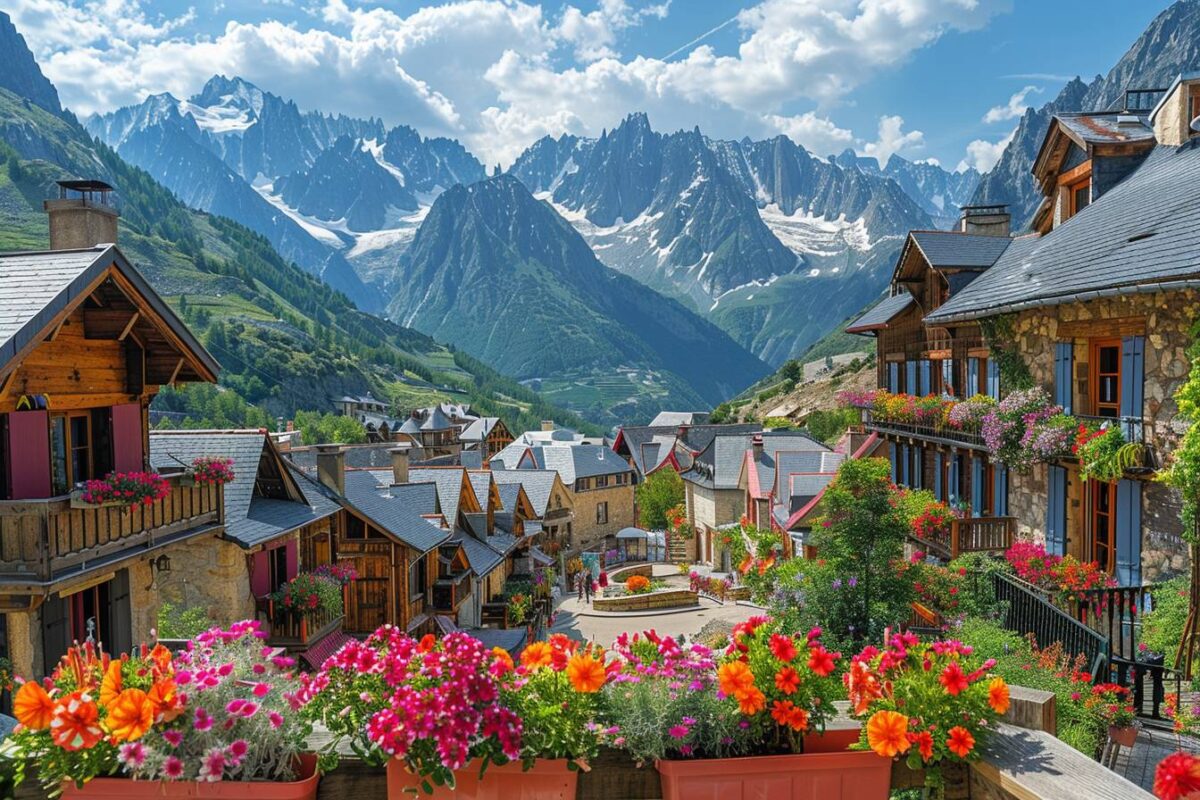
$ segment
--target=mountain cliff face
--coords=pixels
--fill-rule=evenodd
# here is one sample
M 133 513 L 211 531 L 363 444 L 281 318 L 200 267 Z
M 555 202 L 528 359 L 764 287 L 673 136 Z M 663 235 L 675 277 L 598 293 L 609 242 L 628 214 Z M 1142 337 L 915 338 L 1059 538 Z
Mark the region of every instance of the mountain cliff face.
M 678 303 L 599 263 L 586 241 L 548 205 L 535 199 L 515 177 L 502 175 L 467 186 L 457 186 L 439 195 L 399 264 L 395 298 L 389 308 L 392 318 L 449 342 L 519 378 L 540 381 L 546 389 L 565 384 L 591 391 L 588 402 L 599 401 L 606 389 L 629 394 L 605 397 L 615 418 L 668 406 L 719 402 L 731 388 L 748 385 L 767 371 L 765 365 L 717 328 Z M 611 390 L 613 377 L 637 374 L 624 389 Z
M 29 49 L 25 40 L 13 25 L 8 15 L 0 12 L 0 86 L 54 114 L 62 114 L 62 109 L 56 88 L 44 75 Z
M 993 169 L 983 176 L 972 201 L 978 203 L 1008 203 L 1013 211 L 1014 227 L 1027 227 L 1041 199 L 1035 188 L 1031 174 L 1034 159 L 1054 114 L 1062 112 L 1115 109 L 1122 106 L 1126 89 L 1164 89 L 1181 73 L 1200 69 L 1200 0 L 1178 0 L 1156 17 L 1144 32 L 1109 72 L 1086 83 L 1077 77 L 1065 86 L 1056 98 L 1037 109 L 1028 108 L 1021 120 L 1014 137 Z

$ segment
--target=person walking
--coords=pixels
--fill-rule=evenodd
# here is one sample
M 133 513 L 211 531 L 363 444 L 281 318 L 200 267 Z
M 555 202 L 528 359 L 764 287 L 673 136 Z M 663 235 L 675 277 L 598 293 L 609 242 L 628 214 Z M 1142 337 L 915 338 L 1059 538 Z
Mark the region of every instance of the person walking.
M 576 574 L 575 581 L 575 586 L 577 593 L 577 598 L 581 603 L 584 599 L 584 582 L 583 573 L 581 572 Z
M 593 581 L 590 572 L 586 572 L 584 577 L 585 583 L 585 588 L 586 602 L 591 603 L 593 592 Z

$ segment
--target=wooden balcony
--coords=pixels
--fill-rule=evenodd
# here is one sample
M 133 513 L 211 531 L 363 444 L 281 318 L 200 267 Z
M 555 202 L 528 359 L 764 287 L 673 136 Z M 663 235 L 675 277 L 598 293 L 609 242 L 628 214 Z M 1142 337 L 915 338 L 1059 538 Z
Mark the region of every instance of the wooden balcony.
M 121 559 L 214 529 L 223 523 L 223 486 L 184 485 L 183 475 L 168 476 L 171 491 L 166 498 L 150 505 L 73 507 L 69 495 L 40 500 L 0 501 L 0 593 L 39 593 L 47 586 L 92 570 L 111 566 Z
M 1015 518 L 1008 516 L 1003 517 L 984 517 L 956 518 L 952 520 L 950 528 L 931 537 L 912 537 L 920 544 L 927 547 L 937 555 L 950 559 L 956 558 L 964 553 L 983 552 L 1003 554 L 1011 545 L 1015 528 Z
M 896 437 L 915 439 L 957 447 L 963 447 L 974 450 L 988 450 L 978 426 L 955 427 L 939 422 L 903 422 L 877 418 L 869 409 L 862 409 L 864 418 L 863 424 L 866 430 Z
M 471 571 L 461 571 L 438 579 L 432 586 L 431 601 L 431 608 L 437 612 L 455 612 L 471 594 Z
M 345 614 L 326 609 L 317 609 L 306 613 L 279 607 L 267 596 L 256 601 L 258 611 L 264 614 L 269 625 L 268 645 L 291 651 L 304 650 L 334 632 L 341 630 Z M 348 598 L 348 587 L 343 587 L 343 610 Z

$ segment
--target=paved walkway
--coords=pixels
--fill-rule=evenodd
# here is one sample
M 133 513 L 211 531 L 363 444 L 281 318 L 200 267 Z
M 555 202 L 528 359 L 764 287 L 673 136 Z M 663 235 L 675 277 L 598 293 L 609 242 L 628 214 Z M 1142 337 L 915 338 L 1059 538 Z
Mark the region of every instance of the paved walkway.
M 1131 749 L 1122 748 L 1117 758 L 1114 771 L 1148 791 L 1152 792 L 1155 770 L 1159 762 L 1172 753 L 1182 750 L 1200 754 L 1200 741 L 1187 737 L 1180 737 L 1171 732 L 1155 728 L 1143 727 L 1140 732 L 1135 746 Z

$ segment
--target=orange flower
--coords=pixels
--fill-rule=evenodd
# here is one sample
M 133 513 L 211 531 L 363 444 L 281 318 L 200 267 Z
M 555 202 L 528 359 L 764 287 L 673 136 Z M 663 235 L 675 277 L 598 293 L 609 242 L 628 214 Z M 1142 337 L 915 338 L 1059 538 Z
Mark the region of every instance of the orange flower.
M 550 644 L 541 641 L 531 643 L 520 653 L 520 664 L 528 670 L 534 670 L 550 666 L 553 659 L 553 650 Z
M 580 653 L 571 657 L 566 668 L 567 675 L 573 688 L 578 692 L 585 693 L 595 693 L 603 687 L 607 677 L 603 662 L 588 654 Z
M 150 652 L 148 657 L 154 662 L 160 672 L 169 674 L 171 670 L 172 655 L 170 650 L 160 643 L 155 645 Z
M 50 726 L 55 707 L 54 701 L 40 684 L 32 680 L 24 683 L 18 691 L 13 701 L 13 708 L 14 714 L 20 723 L 27 728 L 33 730 L 43 730 Z
M 1006 713 L 1010 705 L 1010 689 L 1002 677 L 996 677 L 990 681 L 988 688 L 988 703 L 995 713 L 1002 715 Z
M 797 731 L 807 730 L 809 716 L 806 710 L 796 706 L 790 701 L 776 701 L 773 705 L 771 714 L 773 719 L 780 725 L 789 727 Z
M 155 708 L 145 692 L 139 689 L 132 688 L 122 691 L 108 708 L 105 724 L 113 738 L 118 742 L 133 741 L 143 737 L 154 723 Z
M 510 672 L 514 669 L 514 663 L 512 658 L 508 651 L 501 647 L 497 646 L 492 648 L 493 664 L 494 669 L 501 675 Z
M 754 689 L 754 676 L 750 669 L 743 661 L 732 661 L 721 666 L 718 670 L 719 690 L 726 695 L 740 698 L 742 694 Z
M 156 682 L 151 688 L 147 694 L 148 701 L 152 708 L 154 721 L 168 723 L 177 718 L 183 711 L 183 705 L 177 694 L 177 688 L 174 680 L 168 678 Z
M 955 726 L 949 730 L 948 746 L 951 752 L 960 757 L 965 759 L 975 746 L 975 740 L 971 733 L 966 729 L 960 726 Z
M 791 667 L 783 667 L 775 674 L 775 685 L 778 690 L 786 695 L 791 695 L 798 689 L 800 682 L 799 674 Z
M 419 640 L 418 647 L 418 652 L 425 653 L 432 651 L 436 645 L 436 638 L 431 632 L 430 634 L 426 634 Z
M 89 693 L 77 691 L 62 698 L 56 703 L 53 717 L 50 723 L 51 738 L 55 745 L 65 750 L 72 751 L 92 748 L 102 739 L 103 732 L 99 724 L 99 709 Z
M 738 701 L 741 713 L 747 716 L 752 716 L 765 709 L 766 701 L 764 694 L 756 688 L 752 688 L 736 696 Z
M 872 750 L 882 757 L 891 758 L 909 751 L 910 743 L 907 737 L 908 719 L 905 715 L 897 712 L 884 710 L 876 712 L 868 721 L 867 726 L 868 743 Z
M 917 745 L 921 757 L 924 762 L 929 762 L 933 756 L 933 741 L 932 734 L 928 731 L 921 731 L 920 733 L 914 734 L 910 734 L 910 742 Z
M 101 683 L 99 695 L 99 702 L 101 706 L 108 707 L 122 691 L 123 681 L 122 673 L 123 659 L 114 659 L 110 663 L 103 676 Z
M 866 663 L 859 661 L 853 661 L 848 672 L 844 674 L 843 679 L 847 689 L 848 698 L 852 705 L 855 714 L 865 714 L 873 700 L 881 698 L 883 694 L 878 678 Z

